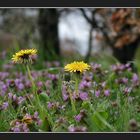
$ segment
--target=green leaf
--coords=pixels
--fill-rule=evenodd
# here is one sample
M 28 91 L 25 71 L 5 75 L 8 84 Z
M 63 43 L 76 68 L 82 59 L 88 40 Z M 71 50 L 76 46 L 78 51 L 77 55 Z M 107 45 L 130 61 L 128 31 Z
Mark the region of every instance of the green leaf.
M 60 68 L 50 68 L 48 69 L 47 69 L 49 73 L 54 74 L 58 74 L 60 72 Z
M 39 93 L 39 97 L 40 101 L 45 102 L 47 102 L 49 99 L 48 95 L 44 92 L 43 91 L 40 95 Z
M 108 128 L 113 131 L 114 131 L 114 128 L 107 122 L 108 114 L 107 112 L 95 112 L 92 117 L 92 120 L 93 122 L 99 130 L 102 130 Z
M 107 116 L 105 112 L 97 112 L 93 114 L 92 118 L 93 124 L 94 122 L 96 126 L 100 129 L 104 129 L 105 127 L 104 123 L 102 123 L 101 118 L 100 120 L 99 115 L 103 116 L 101 117 L 105 119 L 106 119 Z M 105 117 L 106 118 L 104 118 L 104 117 Z

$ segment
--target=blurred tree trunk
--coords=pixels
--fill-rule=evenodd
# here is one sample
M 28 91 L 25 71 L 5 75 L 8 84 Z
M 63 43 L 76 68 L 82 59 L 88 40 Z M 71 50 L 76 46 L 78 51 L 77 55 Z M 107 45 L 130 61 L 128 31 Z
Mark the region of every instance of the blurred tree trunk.
M 133 61 L 133 59 L 135 55 L 136 49 L 138 48 L 139 44 L 139 40 L 136 40 L 136 41 L 128 45 L 124 46 L 122 47 L 124 48 L 119 48 L 121 49 L 113 47 L 113 55 L 122 63 L 126 63 L 130 61 Z
M 41 39 L 42 49 L 42 54 L 44 59 L 47 60 L 55 60 L 59 57 L 60 53 L 59 43 L 58 32 L 58 25 L 59 15 L 57 9 L 39 9 L 39 13 L 38 22 L 40 35 Z
M 133 62 L 135 55 L 137 49 L 139 45 L 139 39 L 136 40 L 136 41 L 127 45 L 122 47 L 122 48 L 119 49 L 119 48 L 112 47 L 113 51 L 113 56 L 115 56 L 119 61 L 120 62 L 124 64 L 128 63 L 129 62 L 130 63 L 133 70 L 133 71 L 137 72 L 137 69 Z
M 91 55 L 92 50 L 92 46 L 93 36 L 92 38 L 93 27 L 91 25 L 91 28 L 89 32 L 89 36 L 88 49 L 87 53 L 85 57 L 85 61 L 88 62 Z

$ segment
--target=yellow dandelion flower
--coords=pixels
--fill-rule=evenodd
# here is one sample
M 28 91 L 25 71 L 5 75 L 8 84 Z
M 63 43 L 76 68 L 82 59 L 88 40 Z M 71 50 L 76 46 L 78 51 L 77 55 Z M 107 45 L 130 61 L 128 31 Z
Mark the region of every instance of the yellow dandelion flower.
M 82 62 L 84 61 L 78 62 L 79 61 L 75 61 L 72 63 L 68 64 L 64 67 L 65 71 L 74 72 L 78 72 L 83 73 L 85 71 L 90 69 L 90 66 L 86 63 Z
M 32 62 L 32 56 L 36 55 L 37 54 L 37 50 L 35 49 L 24 49 L 26 50 L 22 50 L 18 52 L 13 55 L 12 59 L 14 63 L 25 63 Z

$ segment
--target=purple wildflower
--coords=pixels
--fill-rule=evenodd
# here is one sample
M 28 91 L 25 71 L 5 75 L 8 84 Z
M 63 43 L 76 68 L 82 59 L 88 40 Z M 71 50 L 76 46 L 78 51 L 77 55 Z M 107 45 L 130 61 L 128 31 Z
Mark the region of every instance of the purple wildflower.
M 87 100 L 88 100 L 88 93 L 86 92 L 80 92 L 79 96 L 81 100 L 84 100 L 82 101 Z
M 101 85 L 103 89 L 106 85 L 106 82 L 102 82 Z
M 17 85 L 21 83 L 22 82 L 21 79 L 15 79 L 15 84 Z
M 0 80 L 2 80 L 6 79 L 9 75 L 9 73 L 7 72 L 0 72 Z
M 58 75 L 52 74 L 48 74 L 48 77 L 52 80 L 58 80 Z
M 68 127 L 68 131 L 71 132 L 75 132 L 75 129 L 74 125 L 72 125 Z
M 20 128 L 18 127 L 13 127 L 11 130 L 14 132 L 20 132 Z
M 17 103 L 18 105 L 22 104 L 25 100 L 25 98 L 21 96 L 17 98 Z
M 51 80 L 47 80 L 45 84 L 46 87 L 49 88 L 51 87 Z
M 32 86 L 31 81 L 27 80 L 25 83 L 25 87 L 27 88 L 31 88 Z
M 77 93 L 74 91 L 72 95 L 72 99 L 76 100 L 79 99 L 79 93 Z
M 28 128 L 27 124 L 24 123 L 22 127 L 24 133 L 25 132 L 29 132 L 29 128 Z
M 12 99 L 13 95 L 12 93 L 8 93 L 8 98 L 11 99 Z
M 25 88 L 24 85 L 25 84 L 20 83 L 18 84 L 17 85 L 18 90 L 23 90 Z
M 83 116 L 82 114 L 79 114 L 74 117 L 77 122 L 80 122 Z
M 7 63 L 9 64 L 4 64 L 3 67 L 4 70 L 7 71 L 8 71 L 13 68 L 13 64 L 11 63 Z
M 137 74 L 134 73 L 132 79 L 132 84 L 135 86 L 133 87 L 138 87 L 140 84 L 139 78 Z
M 126 77 L 122 78 L 122 82 L 125 84 L 128 83 L 128 78 L 124 78 Z
M 15 124 L 11 129 L 11 131 L 16 132 L 29 132 L 30 131 L 26 123 L 19 122 L 21 123 L 17 122 Z
M 100 96 L 100 90 L 96 90 L 95 92 L 95 96 L 98 97 Z
M 123 90 L 124 94 L 126 94 L 131 93 L 132 89 L 132 87 L 127 87 Z
M 128 78 L 122 77 L 124 78 L 116 79 L 116 83 L 121 84 L 127 84 L 128 82 Z
M 69 96 L 70 95 L 64 94 L 62 94 L 63 100 L 66 101 L 68 100 Z
M 134 73 L 132 79 L 133 82 L 135 83 L 139 81 L 139 79 L 138 75 Z
M 105 96 L 109 96 L 110 94 L 110 90 L 104 90 L 104 94 Z
M 38 119 L 37 121 L 37 125 L 40 126 L 42 125 L 42 120 Z
M 64 85 L 63 84 L 62 91 L 62 97 L 64 101 L 67 101 L 69 97 L 68 93 L 66 88 L 68 88 Z
M 48 106 L 47 104 L 48 109 L 52 109 L 54 107 L 54 103 L 50 102 L 48 102 Z
M 77 126 L 71 125 L 68 127 L 68 131 L 71 132 L 86 132 L 87 130 L 88 129 L 84 126 Z
M 43 82 L 39 81 L 37 84 L 38 87 L 42 87 L 43 86 Z
M 38 118 L 38 112 L 37 111 L 35 112 L 34 113 L 33 117 L 36 118 Z
M 3 110 L 6 110 L 8 108 L 9 104 L 8 102 L 4 102 L 1 106 L 0 108 Z
M 112 65 L 112 70 L 117 73 L 121 73 L 126 70 L 130 71 L 131 69 L 130 64 L 115 64 L 117 65 Z
M 13 95 L 13 101 L 16 101 L 17 100 L 17 96 L 15 95 Z
M 6 92 L 8 88 L 7 85 L 3 84 L 2 87 L 2 91 Z
M 101 71 L 101 64 L 92 63 L 91 66 L 91 67 L 94 73 L 95 71 L 96 73 Z
M 82 80 L 79 86 L 80 89 L 90 88 L 91 86 L 91 82 L 89 82 L 85 80 L 83 82 Z

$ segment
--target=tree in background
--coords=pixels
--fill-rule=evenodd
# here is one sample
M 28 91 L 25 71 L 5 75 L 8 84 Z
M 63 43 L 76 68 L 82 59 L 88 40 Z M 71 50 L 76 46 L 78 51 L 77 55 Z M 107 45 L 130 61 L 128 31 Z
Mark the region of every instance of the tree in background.
M 100 33 L 102 33 L 103 38 L 107 46 L 110 46 L 113 52 L 113 55 L 122 63 L 126 63 L 133 60 L 135 53 L 139 43 L 140 37 L 140 27 L 139 12 L 138 14 L 139 9 L 135 10 L 137 9 L 103 9 L 97 8 L 95 9 L 80 9 L 80 10 L 82 14 L 93 29 Z M 90 54 L 91 51 L 88 51 L 88 52 L 86 56 L 86 60 L 89 60 Z M 91 49 L 91 44 L 89 42 L 89 50 L 92 50 Z M 90 13 L 90 17 L 89 14 L 86 13 Z
M 2 48 L 2 42 L 9 42 L 7 41 L 2 41 L 6 39 L 13 35 L 15 36 L 10 40 L 16 40 L 18 43 L 20 48 L 34 47 L 39 41 L 39 47 L 41 55 L 45 60 L 53 60 L 60 59 L 60 49 L 58 33 L 58 28 L 59 20 L 60 16 L 66 16 L 73 11 L 74 15 L 76 11 L 80 11 L 83 16 L 89 24 L 90 26 L 89 36 L 88 51 L 85 58 L 87 62 L 91 56 L 93 37 L 93 32 L 96 32 L 99 36 L 95 39 L 101 39 L 105 44 L 103 44 L 104 49 L 109 46 L 112 50 L 113 54 L 121 63 L 125 63 L 129 61 L 132 61 L 135 55 L 136 50 L 138 46 L 140 38 L 140 19 L 139 21 L 140 14 L 139 9 L 130 9 L 126 8 L 122 9 L 106 8 L 85 8 L 77 9 L 67 8 L 58 9 L 52 8 L 50 9 L 1 9 L 0 12 L 1 19 L 0 26 L 0 32 L 1 36 L 0 41 L 0 48 Z M 39 30 L 40 36 L 37 35 Z M 8 46 L 4 44 L 3 47 Z M 31 14 L 35 12 L 37 14 Z M 10 42 L 10 46 L 12 46 Z
M 114 41 L 113 54 L 119 61 L 123 63 L 127 63 L 128 61 L 132 61 L 135 55 L 135 53 L 140 41 L 140 21 L 137 14 L 137 10 L 135 9 L 118 9 L 114 12 L 113 13 L 111 18 L 112 28 L 114 32 L 114 36 L 112 36 L 112 37 Z
M 4 50 L 6 45 L 6 49 L 9 49 L 11 47 L 16 48 L 17 46 L 15 45 L 17 45 L 21 48 L 33 47 L 32 46 L 37 38 L 35 33 L 37 28 L 36 17 L 37 10 L 33 9 L 15 9 L 3 8 L 5 9 L 0 9 L 0 48 L 4 48 Z M 8 45 L 8 41 L 9 43 L 11 45 Z M 35 11 L 35 15 L 34 13 Z
M 39 13 L 38 22 L 40 35 L 41 39 L 42 51 L 43 58 L 46 60 L 52 60 L 56 59 L 60 57 L 60 49 L 59 45 L 58 30 L 59 14 L 57 9 L 39 9 Z

